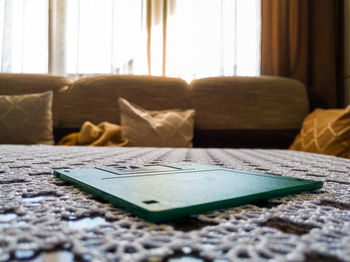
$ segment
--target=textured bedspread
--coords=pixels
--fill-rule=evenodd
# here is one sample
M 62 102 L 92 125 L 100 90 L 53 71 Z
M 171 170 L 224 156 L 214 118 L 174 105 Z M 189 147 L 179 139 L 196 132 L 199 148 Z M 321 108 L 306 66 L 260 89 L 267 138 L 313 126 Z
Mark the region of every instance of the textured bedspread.
M 179 261 L 178 258 L 192 258 L 192 261 L 265 261 L 273 259 L 279 261 L 350 261 L 350 160 L 326 156 L 291 151 L 275 150 L 199 149 L 110 148 L 35 146 L 5 146 L 0 146 L 0 262 L 14 259 L 42 261 L 54 258 L 64 261 L 75 260 L 114 261 Z M 121 209 L 99 201 L 75 188 L 53 177 L 53 168 L 78 168 L 114 164 L 172 163 L 180 161 L 190 161 L 198 163 L 218 165 L 238 169 L 286 175 L 290 176 L 324 181 L 324 189 L 316 191 L 208 213 L 179 220 L 175 223 L 158 225 L 146 222 Z

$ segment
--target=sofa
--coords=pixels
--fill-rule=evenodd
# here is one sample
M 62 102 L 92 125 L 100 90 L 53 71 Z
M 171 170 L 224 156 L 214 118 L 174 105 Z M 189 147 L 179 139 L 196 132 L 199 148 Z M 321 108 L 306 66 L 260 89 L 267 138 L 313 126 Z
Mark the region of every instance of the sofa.
M 185 109 L 195 109 L 194 137 L 193 142 L 194 147 L 261 148 L 288 148 L 301 126 L 303 120 L 309 112 L 309 107 L 307 93 L 304 85 L 298 81 L 286 78 L 265 76 L 257 77 L 213 77 L 194 80 L 190 83 L 178 78 L 150 76 L 122 75 L 103 75 L 87 77 L 74 81 L 66 77 L 48 75 L 26 74 L 4 74 L 0 75 L 0 95 L 13 95 L 44 92 L 49 90 L 53 90 L 53 105 L 52 110 L 53 116 L 54 136 L 56 144 L 64 136 L 72 132 L 78 131 L 85 121 L 90 121 L 95 124 L 105 121 L 120 124 L 120 115 L 117 100 L 120 96 L 146 109 L 157 110 L 178 108 Z

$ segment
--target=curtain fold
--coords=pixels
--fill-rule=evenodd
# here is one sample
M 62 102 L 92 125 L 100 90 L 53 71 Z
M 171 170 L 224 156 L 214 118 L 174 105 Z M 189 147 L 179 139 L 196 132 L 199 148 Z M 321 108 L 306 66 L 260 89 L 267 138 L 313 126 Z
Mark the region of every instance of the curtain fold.
M 3 25 L 0 29 L 1 38 L 0 39 L 1 48 L 0 61 L 0 66 L 1 72 L 11 72 L 12 70 L 11 55 L 12 57 L 12 48 L 11 41 L 12 35 L 11 37 L 12 32 L 11 28 L 12 18 L 13 2 L 9 1 L 10 0 L 5 0 L 3 5 L 2 5 L 0 10 L 1 12 L 1 17 L 3 17 L 3 21 L 0 21 L 4 24 Z
M 167 20 L 168 10 L 167 6 L 168 0 L 147 0 L 147 53 L 148 75 L 161 75 L 165 76 L 166 72 L 166 49 L 167 27 Z
M 343 13 L 343 0 L 262 0 L 262 24 L 261 47 L 261 74 L 289 77 L 294 78 L 306 84 L 309 96 L 311 109 L 318 107 L 326 108 L 343 106 L 343 85 L 342 81 L 343 73 Z
M 59 75 L 66 75 L 66 65 L 65 61 L 66 55 L 66 47 L 65 49 L 66 35 L 65 31 L 66 25 L 66 0 L 54 1 L 56 0 L 49 0 L 49 25 L 48 23 L 49 31 L 49 36 L 48 49 L 49 47 L 48 71 L 50 74 Z
M 150 75 L 154 74 L 159 75 L 166 76 L 167 58 L 167 46 L 168 16 L 174 15 L 176 8 L 176 0 L 147 0 L 147 12 L 147 56 L 148 74 Z
M 47 73 L 48 61 L 47 52 L 48 54 L 48 36 L 47 31 L 48 9 L 47 0 L 39 0 L 35 1 L 27 0 L 2 0 L 0 3 L 0 72 L 15 73 Z

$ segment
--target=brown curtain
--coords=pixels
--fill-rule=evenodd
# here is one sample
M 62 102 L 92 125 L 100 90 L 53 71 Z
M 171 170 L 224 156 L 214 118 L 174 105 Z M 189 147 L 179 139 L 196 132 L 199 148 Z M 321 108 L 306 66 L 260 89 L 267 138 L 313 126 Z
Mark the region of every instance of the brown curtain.
M 318 107 L 326 108 L 343 106 L 344 101 L 343 94 L 343 67 L 343 34 L 343 0 L 262 0 L 261 72 L 262 75 L 269 75 L 289 77 L 296 79 L 306 84 L 309 96 L 311 109 Z

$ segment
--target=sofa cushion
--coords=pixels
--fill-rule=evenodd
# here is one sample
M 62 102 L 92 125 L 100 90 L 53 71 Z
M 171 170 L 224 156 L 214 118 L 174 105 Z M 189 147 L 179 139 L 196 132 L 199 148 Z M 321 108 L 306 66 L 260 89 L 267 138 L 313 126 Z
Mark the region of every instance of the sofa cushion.
M 0 136 L 0 143 L 5 144 L 54 144 L 53 135 L 52 106 L 52 91 L 34 94 L 6 96 L 8 95 L 0 96 L 0 125 L 1 129 Z
M 263 77 L 214 77 L 195 80 L 190 83 L 190 98 L 191 108 L 196 109 L 196 121 L 195 128 L 198 130 L 288 130 L 299 129 L 304 118 L 309 112 L 308 100 L 305 87 L 301 82 L 286 78 L 261 76 Z
M 195 114 L 194 110 L 168 110 L 154 111 L 146 110 L 133 104 L 122 98 L 119 98 L 118 101 L 121 113 L 122 136 L 129 141 L 128 146 L 157 147 L 192 147 L 194 119 Z
M 290 149 L 295 150 L 332 155 L 337 156 L 350 158 L 350 105 L 345 109 L 316 109 L 304 119 L 300 133 L 296 137 L 293 143 L 290 147 Z
M 70 85 L 73 81 L 68 78 L 60 76 L 56 76 L 44 74 L 22 74 L 0 73 L 0 95 L 17 95 L 33 93 L 38 93 L 45 92 L 51 90 L 53 91 L 53 103 L 52 107 L 53 117 L 53 122 L 55 127 L 61 126 L 62 119 L 61 114 L 61 106 L 65 103 L 66 93 Z
M 103 75 L 83 78 L 74 82 L 70 88 L 66 93 L 65 101 L 62 105 L 61 112 L 62 117 L 61 128 L 78 128 L 86 121 L 90 121 L 94 123 L 99 123 L 103 121 L 107 121 L 113 123 L 120 123 L 120 112 L 117 103 L 117 98 L 122 97 L 131 101 L 140 106 L 152 110 L 160 110 L 170 108 L 190 108 L 189 104 L 187 83 L 183 80 L 175 78 L 150 76 L 124 75 Z

